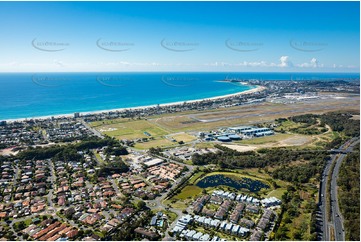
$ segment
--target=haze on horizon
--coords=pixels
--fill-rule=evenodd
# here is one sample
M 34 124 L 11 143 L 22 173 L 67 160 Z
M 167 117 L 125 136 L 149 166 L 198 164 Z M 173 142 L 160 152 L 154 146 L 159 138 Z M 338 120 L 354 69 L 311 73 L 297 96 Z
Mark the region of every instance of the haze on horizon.
M 360 62 L 359 2 L 354 2 L 0 2 L 0 9 L 2 37 L 0 41 L 0 72 L 81 72 L 170 71 L 260 72 L 359 72 Z

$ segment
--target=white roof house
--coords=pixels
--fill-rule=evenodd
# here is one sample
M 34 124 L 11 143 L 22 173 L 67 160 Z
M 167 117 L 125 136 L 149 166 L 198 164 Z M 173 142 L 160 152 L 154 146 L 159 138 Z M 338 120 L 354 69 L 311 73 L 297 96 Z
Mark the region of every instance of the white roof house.
M 238 233 L 240 226 L 238 225 L 234 225 L 232 229 L 232 233 L 234 234 L 238 234 Z
M 227 225 L 227 222 L 226 221 L 222 221 L 221 226 L 220 224 L 220 229 L 225 230 Z
M 239 235 L 242 236 L 246 236 L 247 234 L 250 230 L 248 228 L 240 227 L 239 231 L 238 232 Z
M 226 226 L 225 230 L 228 232 L 231 232 L 233 225 L 232 223 L 228 223 Z
M 200 240 L 201 236 L 202 238 L 203 233 L 199 232 L 195 234 L 194 234 L 192 238 L 194 238 L 192 239 L 197 241 Z
M 211 223 L 212 219 L 210 218 L 205 218 L 204 223 L 205 225 L 210 226 L 211 226 Z
M 211 226 L 215 228 L 217 228 L 219 226 L 220 222 L 220 220 L 216 219 L 215 219 L 211 221 Z
M 187 224 L 193 220 L 192 216 L 188 214 L 189 215 L 185 215 L 180 218 L 179 221 Z
M 193 239 L 193 237 L 196 233 L 196 231 L 195 230 L 192 230 L 188 231 L 185 235 L 185 237 L 189 240 Z
M 210 236 L 208 234 L 204 234 L 204 235 L 200 237 L 200 241 L 209 241 L 210 240 Z

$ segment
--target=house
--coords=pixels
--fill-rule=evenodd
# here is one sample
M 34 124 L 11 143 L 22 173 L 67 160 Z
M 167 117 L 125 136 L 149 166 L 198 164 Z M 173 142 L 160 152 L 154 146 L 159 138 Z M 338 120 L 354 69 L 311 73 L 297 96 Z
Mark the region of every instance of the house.
M 251 206 L 248 206 L 247 205 L 246 210 L 253 213 L 258 213 L 259 211 L 259 207 L 250 205 Z
M 152 231 L 147 230 L 143 229 L 145 228 L 139 227 L 135 229 L 134 232 L 139 234 L 143 236 L 144 237 L 151 239 L 155 239 L 159 237 L 157 233 L 156 235 L 156 233 Z
M 211 223 L 212 219 L 210 218 L 205 218 L 204 223 L 202 223 L 206 226 L 204 227 L 210 227 L 211 225 Z
M 226 228 L 225 226 L 225 231 L 229 233 L 231 233 L 233 226 L 233 224 L 231 223 L 227 223 Z
M 213 217 L 215 214 L 215 212 L 211 210 L 204 208 L 202 210 L 202 214 L 208 217 Z
M 221 239 L 219 237 L 215 236 L 214 236 L 211 241 L 219 241 Z
M 248 197 L 246 200 L 247 203 L 251 203 L 253 199 L 253 197 Z
M 262 235 L 263 235 L 262 232 L 255 230 L 254 230 L 252 234 L 253 235 L 251 235 L 249 240 L 252 241 L 261 241 Z
M 191 230 L 189 231 L 185 234 L 185 238 L 188 240 L 192 240 L 194 235 L 197 233 L 195 230 Z
M 210 236 L 211 235 L 205 234 L 198 239 L 201 241 L 210 241 Z
M 155 226 L 157 222 L 157 216 L 153 216 L 150 223 L 150 226 Z
M 242 218 L 241 220 L 240 218 L 239 224 L 247 228 L 251 228 L 256 224 L 251 220 L 250 220 Z
M 178 221 L 182 222 L 186 224 L 188 224 L 192 222 L 193 220 L 192 216 L 188 214 L 189 215 L 185 215 L 181 217 Z
M 257 225 L 257 228 L 261 229 L 263 231 L 265 230 L 269 222 L 269 220 L 264 218 L 261 218 Z
M 238 235 L 244 237 L 247 235 L 250 230 L 248 228 L 240 227 L 239 232 L 238 230 Z
M 222 221 L 219 228 L 220 229 L 224 231 L 225 231 L 227 224 L 227 222 L 226 221 Z
M 216 219 L 213 219 L 211 222 L 211 227 L 216 228 L 220 225 L 220 220 Z
M 238 235 L 238 233 L 240 226 L 238 225 L 234 225 L 232 229 L 232 234 L 237 235 Z
M 196 201 L 193 205 L 193 211 L 196 215 L 197 214 L 201 212 L 203 208 L 203 204 L 197 201 L 197 203 Z
M 210 203 L 217 204 L 219 205 L 222 204 L 223 200 L 222 197 L 216 196 L 213 195 L 210 200 Z
M 199 241 L 200 239 L 203 235 L 203 233 L 199 232 L 198 232 L 192 236 L 192 239 L 196 241 Z
M 227 212 L 228 211 L 224 208 L 222 207 L 220 207 L 217 211 L 215 215 L 213 216 L 217 219 L 223 220 Z
M 269 197 L 271 198 L 266 198 L 260 201 L 260 203 L 261 203 L 263 207 L 269 207 L 279 205 L 281 204 L 281 200 L 278 199 L 274 197 Z

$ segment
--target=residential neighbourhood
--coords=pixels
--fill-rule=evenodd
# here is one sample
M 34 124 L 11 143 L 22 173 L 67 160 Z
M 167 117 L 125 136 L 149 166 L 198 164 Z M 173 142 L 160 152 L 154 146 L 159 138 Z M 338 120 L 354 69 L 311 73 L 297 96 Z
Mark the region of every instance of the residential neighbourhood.
M 193 204 L 193 215 L 189 214 L 179 218 L 172 231 L 178 238 L 183 240 L 204 241 L 224 241 L 225 237 L 235 239 L 246 239 L 253 240 L 259 237 L 253 237 L 259 234 L 265 238 L 268 236 L 269 230 L 274 224 L 276 213 L 272 210 L 277 208 L 281 204 L 280 200 L 273 197 L 264 199 L 260 201 L 250 196 L 221 191 L 223 190 L 214 190 L 212 195 L 204 195 L 196 199 Z M 215 205 L 213 213 L 210 213 L 206 206 L 208 202 Z M 203 234 L 198 230 L 202 228 Z M 204 234 L 204 231 L 209 232 Z M 253 219 L 246 219 L 251 217 Z M 258 240 L 262 238 L 260 236 Z

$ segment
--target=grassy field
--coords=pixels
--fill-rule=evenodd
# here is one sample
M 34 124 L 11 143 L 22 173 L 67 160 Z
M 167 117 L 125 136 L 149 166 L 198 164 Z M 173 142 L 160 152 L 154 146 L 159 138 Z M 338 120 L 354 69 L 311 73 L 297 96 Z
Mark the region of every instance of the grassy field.
M 207 142 L 203 142 L 201 143 L 197 143 L 195 146 L 195 148 L 201 149 L 208 148 L 214 148 L 214 143 Z
M 175 144 L 167 139 L 163 138 L 156 138 L 155 140 L 151 140 L 146 142 L 138 143 L 135 144 L 134 148 L 141 149 L 148 149 L 152 147 L 162 147 L 175 145 Z
M 127 139 L 145 138 L 149 138 L 149 136 L 145 135 L 144 132 L 150 133 L 152 137 L 158 137 L 163 136 L 169 134 L 167 131 L 161 128 L 146 120 L 139 120 L 119 119 L 114 120 L 107 120 L 104 124 L 97 122 L 91 123 L 91 126 L 95 128 L 99 131 L 107 135 L 118 138 Z
M 162 203 L 165 205 L 167 205 L 175 209 L 179 209 L 181 210 L 186 209 L 190 205 L 192 201 L 191 200 L 187 201 L 189 202 L 181 200 L 177 200 L 173 198 L 174 199 L 166 200 Z
M 171 211 L 162 209 L 153 209 L 152 212 L 157 213 L 157 212 L 161 212 L 166 215 L 167 215 L 169 223 L 171 223 L 177 218 L 177 214 Z
M 195 174 L 189 179 L 189 182 L 188 180 L 189 184 L 194 184 L 197 179 L 198 181 L 198 178 L 202 176 L 203 174 L 204 176 L 204 172 L 199 172 Z
M 169 132 L 162 128 L 146 120 L 117 119 L 113 120 L 98 121 L 91 123 L 91 126 L 95 128 L 102 133 L 118 139 L 135 139 L 148 138 L 148 141 L 140 143 L 135 143 L 135 148 L 140 149 L 148 149 L 152 147 L 162 147 L 175 145 L 174 143 L 164 137 L 164 136 L 169 134 Z M 144 132 L 148 132 L 151 136 L 147 136 Z
M 272 122 L 277 118 L 285 118 L 296 115 L 308 113 L 313 113 L 317 114 L 335 110 L 346 109 L 357 109 L 359 106 L 359 98 L 348 97 L 345 93 L 345 99 L 340 99 L 326 98 L 312 102 L 288 104 L 263 103 L 261 104 L 249 105 L 227 108 L 223 108 L 202 112 L 195 112 L 179 113 L 175 115 L 158 116 L 157 118 L 152 118 L 151 122 L 171 132 L 176 132 L 196 130 L 207 130 L 222 127 L 237 125 L 247 125 L 266 122 Z M 289 124 L 290 128 L 293 124 Z
M 295 136 L 292 134 L 281 134 L 277 133 L 277 134 L 269 136 L 267 136 L 256 138 L 245 140 L 240 141 L 234 143 L 245 144 L 259 144 L 274 143 L 285 140 L 285 139 L 290 138 Z
M 254 180 L 258 180 L 263 182 L 269 185 L 270 185 L 269 182 L 261 178 L 254 176 L 237 173 L 231 172 L 212 172 L 207 174 L 206 174 L 202 179 L 209 176 L 218 175 L 223 175 L 231 178 L 234 179 L 249 178 Z M 198 182 L 197 180 L 195 183 Z
M 197 186 L 192 185 L 190 186 L 186 186 L 186 187 L 182 189 L 181 193 L 180 193 L 173 198 L 177 199 L 184 199 L 193 198 L 198 195 L 202 192 L 202 189 Z
M 191 131 L 207 131 L 222 127 L 257 124 L 257 123 L 274 122 L 274 119 L 307 113 L 323 113 L 329 111 L 343 109 L 357 109 L 353 107 L 359 107 L 359 98 L 352 98 L 344 94 L 345 98 L 341 99 L 328 98 L 317 100 L 317 102 L 312 102 L 289 104 L 264 103 L 225 108 L 203 111 L 189 111 L 172 114 L 165 114 L 153 116 L 149 119 L 141 119 L 143 120 L 124 118 L 91 122 L 90 126 L 107 135 L 121 139 L 128 139 L 151 138 L 143 133 L 148 132 L 154 140 L 147 142 L 136 144 L 135 148 L 142 149 L 147 149 L 151 147 L 169 147 L 177 145 L 177 143 L 172 142 L 164 137 L 173 133 Z M 276 144 L 293 137 L 288 138 L 288 134 L 282 134 L 271 137 L 265 137 L 257 139 L 241 141 L 241 144 L 253 145 Z M 179 141 L 189 142 L 195 140 L 195 137 L 186 133 L 181 134 L 175 134 L 173 138 Z M 327 136 L 316 138 L 313 144 L 316 148 L 326 141 Z M 299 125 L 289 121 L 283 123 L 283 129 L 288 129 L 296 127 Z M 213 147 L 212 143 L 205 143 L 203 144 L 197 144 L 197 148 Z M 301 138 L 298 135 L 297 139 Z
M 104 161 L 100 156 L 100 154 L 94 151 L 95 152 L 93 152 L 96 158 L 100 163 L 104 163 Z
M 189 142 L 193 141 L 197 139 L 195 136 L 187 134 L 188 133 L 179 133 L 181 134 L 177 134 L 170 136 L 178 142 L 181 141 L 185 142 Z

